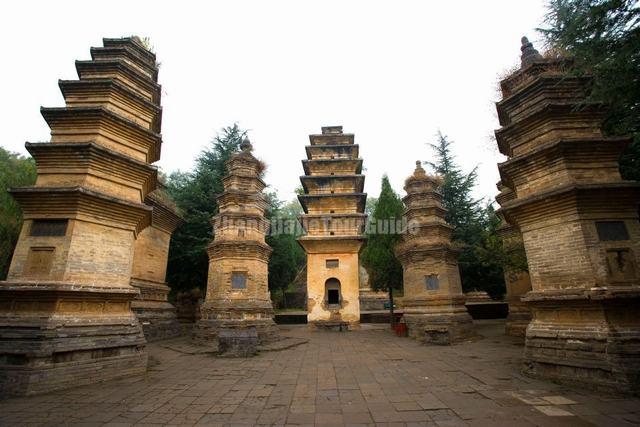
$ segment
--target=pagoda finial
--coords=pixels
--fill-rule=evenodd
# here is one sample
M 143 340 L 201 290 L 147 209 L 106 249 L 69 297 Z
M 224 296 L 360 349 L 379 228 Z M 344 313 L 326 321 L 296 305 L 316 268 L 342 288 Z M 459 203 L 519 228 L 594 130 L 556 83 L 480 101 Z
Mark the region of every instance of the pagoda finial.
M 417 160 L 416 163 L 416 168 L 414 172 L 414 175 L 425 175 L 426 173 L 423 167 L 422 166 L 422 162 L 419 160 Z
M 542 59 L 542 57 L 538 51 L 534 48 L 532 43 L 528 39 L 526 36 L 522 36 L 521 43 L 522 44 L 521 49 L 522 54 L 521 55 L 521 69 L 528 65 L 538 60 Z
M 247 153 L 252 151 L 253 147 L 248 137 L 245 137 L 242 141 L 240 145 L 240 147 L 243 152 L 247 152 Z

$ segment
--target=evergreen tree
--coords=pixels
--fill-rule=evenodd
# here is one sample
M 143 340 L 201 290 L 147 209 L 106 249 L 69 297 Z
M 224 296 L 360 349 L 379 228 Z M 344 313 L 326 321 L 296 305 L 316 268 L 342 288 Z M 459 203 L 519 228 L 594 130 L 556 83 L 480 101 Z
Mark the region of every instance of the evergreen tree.
M 169 253 L 167 276 L 173 290 L 186 290 L 198 287 L 203 290 L 207 287 L 208 259 L 206 249 L 212 238 L 213 230 L 209 220 L 218 212 L 217 198 L 223 191 L 222 179 L 227 173 L 225 163 L 233 153 L 239 151 L 240 143 L 247 133 L 235 124 L 221 130 L 212 141 L 211 146 L 200 153 L 193 172 L 175 172 L 170 174 L 167 184 L 168 191 L 184 215 L 184 223 L 173 233 Z
M 269 274 L 268 285 L 274 299 L 278 299 L 284 308 L 288 308 L 285 294 L 300 268 L 304 265 L 306 258 L 304 251 L 296 240 L 300 233 L 297 218 L 303 210 L 296 198 L 285 204 L 279 201 L 275 193 L 268 193 L 269 208 L 266 216 L 271 221 L 271 229 L 265 240 L 273 249 L 269 262 Z
M 451 150 L 452 142 L 439 131 L 437 137 L 437 142 L 429 145 L 435 153 L 435 162 L 427 162 L 443 180 L 440 190 L 443 195 L 443 206 L 447 209 L 446 220 L 453 228 L 452 239 L 463 245 L 463 250 L 459 257 L 459 263 L 462 286 L 465 292 L 473 290 L 485 290 L 494 297 L 500 297 L 505 291 L 504 279 L 501 267 L 492 263 L 483 262 L 479 257 L 478 249 L 487 245 L 487 239 L 494 235 L 499 222 L 491 207 L 484 207 L 481 200 L 475 199 L 472 194 L 477 178 L 477 167 L 465 175 L 457 164 Z
M 400 198 L 391 187 L 388 177 L 384 175 L 382 179 L 381 191 L 369 222 L 368 241 L 361 254 L 361 260 L 369 275 L 369 282 L 372 289 L 376 291 L 388 291 L 390 300 L 391 321 L 394 322 L 393 309 L 393 289 L 402 289 L 403 273 L 401 262 L 395 257 L 394 248 L 402 239 L 402 230 L 395 227 L 395 223 L 401 220 L 404 209 L 404 206 Z
M 620 171 L 625 179 L 640 180 L 640 9 L 637 0 L 548 0 L 548 13 L 545 20 L 546 27 L 541 29 L 551 50 L 571 56 L 574 60 L 573 72 L 578 75 L 587 74 L 594 76 L 591 92 L 588 101 L 605 102 L 611 109 L 605 124 L 605 131 L 610 135 L 619 135 L 632 134 L 635 140 L 621 159 Z
M 36 175 L 36 170 L 35 163 L 32 158 L 26 158 L 15 153 L 12 153 L 0 148 L 0 280 L 6 278 L 14 248 L 17 242 L 22 225 L 22 214 L 18 204 L 7 191 L 10 187 L 18 187 L 32 185 L 35 183 Z

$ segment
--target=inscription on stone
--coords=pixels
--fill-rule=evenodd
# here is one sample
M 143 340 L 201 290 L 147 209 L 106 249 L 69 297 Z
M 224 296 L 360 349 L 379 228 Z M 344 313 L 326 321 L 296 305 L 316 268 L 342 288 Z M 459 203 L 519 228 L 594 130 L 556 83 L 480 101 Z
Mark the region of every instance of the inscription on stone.
M 232 289 L 246 289 L 247 274 L 244 272 L 232 272 L 232 278 L 231 282 L 232 286 Z
M 438 290 L 439 288 L 439 280 L 437 275 L 435 274 L 431 274 L 426 276 L 425 277 L 426 289 L 429 290 Z
M 48 275 L 51 269 L 53 260 L 54 248 L 52 247 L 31 247 L 28 252 L 25 270 L 25 275 L 30 276 L 37 276 L 39 277 Z

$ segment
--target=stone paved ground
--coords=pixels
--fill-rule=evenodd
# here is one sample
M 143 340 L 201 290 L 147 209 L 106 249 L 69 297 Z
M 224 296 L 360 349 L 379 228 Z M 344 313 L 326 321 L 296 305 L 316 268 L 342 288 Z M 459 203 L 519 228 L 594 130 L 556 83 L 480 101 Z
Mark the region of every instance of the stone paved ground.
M 186 354 L 154 344 L 148 346 L 153 365 L 145 377 L 112 382 L 34 397 L 0 401 L 0 425 L 68 424 L 81 425 L 285 425 L 334 425 L 525 426 L 625 426 L 640 423 L 640 399 L 608 395 L 530 379 L 519 375 L 518 367 L 522 346 L 518 341 L 502 335 L 503 325 L 494 321 L 478 325 L 484 339 L 450 347 L 424 347 L 409 339 L 395 337 L 386 329 L 369 329 L 348 333 L 310 332 L 303 326 L 281 327 L 283 334 L 309 338 L 309 343 L 279 352 L 268 352 L 251 359 L 221 359 L 205 354 Z

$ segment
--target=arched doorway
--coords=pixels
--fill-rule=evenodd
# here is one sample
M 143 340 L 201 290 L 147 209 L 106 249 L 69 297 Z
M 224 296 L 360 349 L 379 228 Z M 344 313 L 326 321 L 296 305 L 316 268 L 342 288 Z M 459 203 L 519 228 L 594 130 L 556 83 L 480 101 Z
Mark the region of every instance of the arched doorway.
M 341 294 L 341 285 L 339 280 L 335 278 L 331 278 L 326 280 L 325 285 L 325 300 L 326 304 L 330 307 L 340 307 L 342 299 Z

